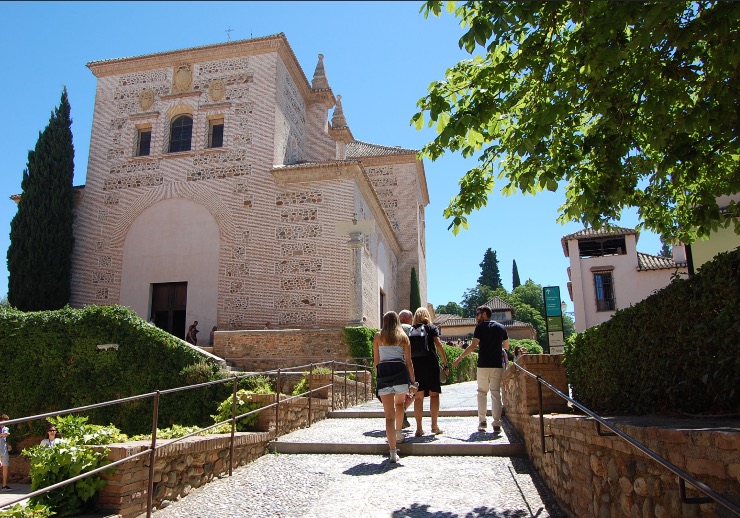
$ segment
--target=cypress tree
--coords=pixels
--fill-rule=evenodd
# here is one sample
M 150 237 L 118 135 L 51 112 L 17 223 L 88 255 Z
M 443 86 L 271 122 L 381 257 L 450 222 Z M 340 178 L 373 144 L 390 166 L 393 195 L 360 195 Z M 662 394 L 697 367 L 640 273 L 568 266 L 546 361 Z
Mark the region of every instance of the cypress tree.
M 74 155 L 69 102 L 65 86 L 59 105 L 51 114 L 50 120 L 44 131 L 40 133 L 34 150 L 29 151 L 21 185 L 22 192 L 17 211 L 11 222 L 10 241 L 7 258 L 9 276 L 8 291 L 9 304 L 21 310 L 32 311 L 59 309 L 68 304 L 70 296 L 71 256 L 73 242 L 73 230 L 72 226 Z
M 497 257 L 496 256 L 496 252 L 488 248 L 485 253 L 483 260 L 480 264 L 481 270 L 481 274 L 477 282 L 480 285 L 487 286 L 493 290 L 494 290 L 502 286 Z
M 415 267 L 412 267 L 411 272 L 411 278 L 410 301 L 410 311 L 414 312 L 422 305 L 420 293 L 419 283 L 417 273 Z
M 512 284 L 512 290 L 521 285 L 519 274 L 516 262 L 517 261 L 513 260 L 513 264 L 512 273 L 513 277 Z

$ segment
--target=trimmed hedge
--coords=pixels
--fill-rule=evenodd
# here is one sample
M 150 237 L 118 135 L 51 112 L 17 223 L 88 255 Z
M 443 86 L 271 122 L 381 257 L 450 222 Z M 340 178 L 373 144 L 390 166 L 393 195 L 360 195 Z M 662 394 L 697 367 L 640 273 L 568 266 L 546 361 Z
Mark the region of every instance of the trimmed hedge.
M 597 412 L 640 414 L 664 412 L 683 412 L 693 414 L 726 414 L 740 412 L 740 247 L 734 251 L 720 254 L 712 261 L 705 264 L 693 278 L 686 280 L 675 278 L 670 285 L 634 306 L 618 311 L 609 321 L 580 333 L 567 342 L 565 349 L 565 361 L 574 399 Z
M 344 338 L 348 346 L 349 353 L 355 362 L 368 358 L 372 359 L 373 355 L 372 342 L 375 334 L 379 329 L 362 326 L 350 327 L 348 326 L 343 329 Z
M 120 306 L 88 306 L 83 309 L 66 308 L 54 311 L 23 312 L 9 308 L 0 308 L 0 349 L 2 353 L 3 375 L 0 379 L 0 392 L 3 396 L 3 412 L 15 418 L 97 403 L 222 378 L 219 364 L 207 360 L 171 335 L 147 323 L 132 311 Z M 159 425 L 185 424 L 211 425 L 210 415 L 232 390 L 231 384 L 223 384 L 160 396 Z M 153 397 L 92 410 L 86 414 L 94 424 L 113 424 L 127 434 L 150 433 Z M 47 424 L 41 420 L 17 425 L 13 435 L 17 439 L 31 433 L 41 435 Z M 99 350 L 98 344 L 118 344 L 119 349 Z

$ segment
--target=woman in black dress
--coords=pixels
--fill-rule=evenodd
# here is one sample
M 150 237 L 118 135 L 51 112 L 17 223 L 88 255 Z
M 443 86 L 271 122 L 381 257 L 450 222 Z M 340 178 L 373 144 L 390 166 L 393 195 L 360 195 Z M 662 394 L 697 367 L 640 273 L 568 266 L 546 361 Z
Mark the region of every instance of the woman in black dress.
M 449 375 L 448 361 L 441 342 L 438 328 L 431 323 L 431 316 L 426 308 L 420 307 L 415 312 L 412 327 L 409 336 L 411 343 L 411 354 L 416 380 L 419 384 L 414 403 L 414 415 L 416 422 L 416 437 L 424 436 L 424 432 L 422 427 L 423 407 L 423 397 L 430 397 L 431 430 L 433 434 L 437 435 L 443 432 L 438 425 L 438 419 L 440 404 L 439 398 L 441 391 L 439 358 L 443 360 L 442 368 L 445 375 Z

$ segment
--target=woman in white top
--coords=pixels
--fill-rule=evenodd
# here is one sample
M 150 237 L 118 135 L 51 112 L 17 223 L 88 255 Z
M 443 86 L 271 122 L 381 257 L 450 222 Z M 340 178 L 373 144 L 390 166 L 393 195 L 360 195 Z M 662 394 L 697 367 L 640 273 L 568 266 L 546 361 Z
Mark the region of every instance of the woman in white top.
M 404 404 L 405 396 L 410 390 L 414 391 L 415 377 L 411 358 L 410 343 L 408 337 L 400 324 L 398 315 L 391 311 L 383 315 L 382 329 L 373 336 L 373 357 L 377 375 L 377 393 L 383 405 L 386 428 L 386 434 L 390 451 L 390 462 L 398 462 L 398 456 L 397 443 L 403 441 L 402 427 L 404 415 Z
M 52 424 L 47 431 L 47 438 L 43 439 L 40 443 L 40 445 L 48 447 L 52 447 L 63 442 L 62 438 L 58 436 L 56 428 Z

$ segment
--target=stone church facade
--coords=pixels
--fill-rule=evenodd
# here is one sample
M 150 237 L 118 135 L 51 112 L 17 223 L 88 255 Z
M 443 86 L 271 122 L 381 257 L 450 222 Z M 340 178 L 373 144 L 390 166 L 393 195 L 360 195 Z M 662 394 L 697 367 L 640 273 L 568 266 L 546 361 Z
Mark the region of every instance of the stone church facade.
M 95 61 L 87 65 L 98 79 L 86 184 L 77 190 L 71 305 L 122 304 L 178 336 L 184 336 L 186 326 L 197 319 L 202 345 L 214 324 L 220 330 L 263 329 L 320 329 L 362 323 L 379 328 L 382 311 L 403 309 L 409 300 L 411 268 L 416 268 L 423 301 L 427 292 L 424 208 L 429 203 L 424 168 L 415 150 L 356 141 L 343 114 L 341 97 L 332 93 L 321 55 L 310 83 L 283 33 L 278 35 L 128 58 Z

